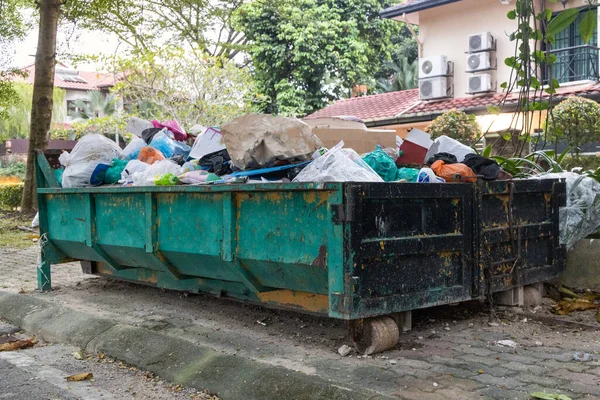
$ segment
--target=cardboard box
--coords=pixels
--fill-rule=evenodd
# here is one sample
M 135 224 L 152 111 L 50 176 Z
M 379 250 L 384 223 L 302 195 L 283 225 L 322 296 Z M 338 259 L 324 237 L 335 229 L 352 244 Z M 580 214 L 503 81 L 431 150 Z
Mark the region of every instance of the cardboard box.
M 425 163 L 425 158 L 429 149 L 433 143 L 429 134 L 418 129 L 413 129 L 407 136 L 400 147 L 400 149 L 403 153 L 396 161 L 396 165 L 421 165 Z
M 323 143 L 325 147 L 330 148 L 336 145 L 343 140 L 346 148 L 353 148 L 358 154 L 368 153 L 374 150 L 378 144 L 384 148 L 396 148 L 396 130 L 374 129 L 369 129 L 362 122 L 348 121 L 338 118 L 316 118 L 303 120 L 312 128 L 313 132 Z

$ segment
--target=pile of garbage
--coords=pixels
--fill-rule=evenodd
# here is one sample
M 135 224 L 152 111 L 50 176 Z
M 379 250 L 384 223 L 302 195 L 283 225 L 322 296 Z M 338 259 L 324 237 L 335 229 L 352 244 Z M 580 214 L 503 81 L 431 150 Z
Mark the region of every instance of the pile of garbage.
M 422 183 L 473 182 L 479 179 L 496 180 L 513 178 L 494 161 L 476 154 L 474 150 L 444 135 L 433 142 L 425 132 L 413 130 L 404 141 L 393 136 L 394 146 L 372 148 L 371 152 L 360 155 L 352 148 L 344 146 L 344 140 L 326 149 L 314 129 L 299 119 L 268 115 L 251 114 L 240 117 L 222 126 L 191 129 L 189 133 L 176 121 L 147 121 L 136 117 L 129 119 L 126 129 L 134 137 L 124 149 L 102 135 L 92 134 L 84 136 L 70 153 L 64 152 L 59 159 L 63 168 L 53 171 L 63 188 L 108 185 L 135 186 L 156 186 L 278 182 L 415 182 Z

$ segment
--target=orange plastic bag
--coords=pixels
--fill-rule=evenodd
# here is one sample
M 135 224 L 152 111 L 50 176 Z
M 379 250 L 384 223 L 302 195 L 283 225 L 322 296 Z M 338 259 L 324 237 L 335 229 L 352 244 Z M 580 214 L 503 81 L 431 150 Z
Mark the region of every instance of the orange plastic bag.
M 146 146 L 141 149 L 138 156 L 138 160 L 150 164 L 160 161 L 165 159 L 164 155 L 158 150 L 152 147 Z
M 436 175 L 442 178 L 447 182 L 477 182 L 477 177 L 473 170 L 466 165 L 461 163 L 449 164 L 445 164 L 445 162 L 441 160 L 438 160 L 431 165 L 431 169 L 433 170 Z

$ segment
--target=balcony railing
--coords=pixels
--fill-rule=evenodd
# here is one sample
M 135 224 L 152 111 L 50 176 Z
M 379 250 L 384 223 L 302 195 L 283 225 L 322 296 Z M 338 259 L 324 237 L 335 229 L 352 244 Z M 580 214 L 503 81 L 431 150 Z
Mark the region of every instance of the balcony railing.
M 550 51 L 550 53 L 556 56 L 556 61 L 552 66 L 552 77 L 557 79 L 561 83 L 588 80 L 598 81 L 599 77 L 599 60 L 600 48 L 589 45 L 582 45 L 565 48 Z M 549 67 L 545 67 L 544 84 L 548 83 L 550 75 Z

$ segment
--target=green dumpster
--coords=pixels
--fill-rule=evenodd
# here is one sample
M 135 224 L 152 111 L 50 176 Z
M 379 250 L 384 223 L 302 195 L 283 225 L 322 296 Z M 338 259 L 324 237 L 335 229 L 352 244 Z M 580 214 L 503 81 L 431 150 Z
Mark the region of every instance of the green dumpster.
M 80 260 L 84 272 L 176 290 L 207 293 L 352 321 L 351 330 L 360 351 L 375 352 L 395 345 L 403 322 L 407 326 L 406 311 L 471 300 L 475 294 L 473 280 L 480 276 L 474 252 L 478 245 L 475 237 L 477 184 L 334 183 L 247 184 L 208 186 L 60 188 L 44 154 L 37 157 L 38 196 L 42 239 L 42 264 L 38 272 L 40 290 L 51 290 L 51 264 Z M 558 214 L 548 216 L 558 222 Z

